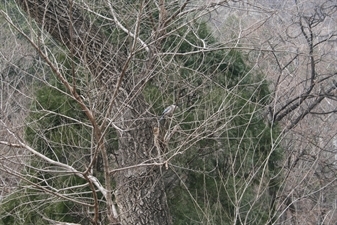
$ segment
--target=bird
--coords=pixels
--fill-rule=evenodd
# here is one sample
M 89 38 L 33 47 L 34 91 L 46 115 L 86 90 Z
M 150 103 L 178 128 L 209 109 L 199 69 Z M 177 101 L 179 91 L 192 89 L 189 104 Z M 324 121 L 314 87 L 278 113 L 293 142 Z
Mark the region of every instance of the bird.
M 173 104 L 171 105 L 164 109 L 164 110 L 159 120 L 159 121 L 163 120 L 166 116 L 170 116 L 172 115 L 174 111 L 178 106 L 177 106 Z

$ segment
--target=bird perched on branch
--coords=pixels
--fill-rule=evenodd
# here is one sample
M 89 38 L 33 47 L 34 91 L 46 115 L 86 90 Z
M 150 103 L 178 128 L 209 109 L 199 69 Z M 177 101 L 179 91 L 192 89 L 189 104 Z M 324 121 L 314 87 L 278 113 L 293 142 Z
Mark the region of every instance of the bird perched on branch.
M 163 120 L 166 116 L 170 116 L 172 115 L 174 111 L 178 106 L 177 106 L 173 104 L 171 105 L 166 108 L 165 109 L 162 114 L 159 120 L 159 121 Z

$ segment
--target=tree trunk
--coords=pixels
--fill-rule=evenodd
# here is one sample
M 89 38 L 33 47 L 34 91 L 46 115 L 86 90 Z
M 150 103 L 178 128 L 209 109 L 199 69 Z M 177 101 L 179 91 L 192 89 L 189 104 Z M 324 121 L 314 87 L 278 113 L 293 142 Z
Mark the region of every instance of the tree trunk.
M 126 93 L 117 93 L 113 107 L 111 111 L 116 121 L 122 121 L 118 123 L 119 129 L 117 130 L 118 134 L 119 149 L 116 155 L 117 161 L 117 165 L 121 168 L 131 166 L 133 169 L 122 169 L 114 174 L 116 185 L 115 197 L 119 213 L 118 218 L 121 224 L 171 224 L 171 219 L 169 213 L 165 191 L 160 172 L 158 167 L 133 167 L 142 162 L 148 161 L 151 157 L 151 152 L 154 148 L 153 141 L 152 125 L 154 121 L 145 118 L 151 118 L 147 112 L 145 102 L 140 94 L 133 95 L 131 102 Z M 72 57 L 76 57 L 78 59 L 89 68 L 93 79 L 99 79 L 101 84 L 108 88 L 109 101 L 115 90 L 119 85 L 118 79 L 123 78 L 123 82 L 120 82 L 122 88 L 128 92 L 137 93 L 137 88 L 127 81 L 137 79 L 134 74 L 132 78 L 127 75 L 121 76 L 125 71 L 119 66 L 125 62 L 126 56 L 119 54 L 115 54 L 114 49 L 118 48 L 113 46 L 108 42 L 99 28 L 92 24 L 90 20 L 84 17 L 80 10 L 73 5 L 67 0 L 16 0 L 17 4 L 41 25 L 45 31 L 49 32 L 59 43 L 67 47 Z M 121 104 L 128 100 L 127 104 Z M 142 78 L 138 76 L 138 81 Z
M 115 196 L 121 213 L 121 224 L 171 224 L 171 220 L 169 215 L 165 192 L 163 183 L 161 179 L 159 168 L 155 166 L 151 167 L 147 166 L 140 166 L 121 171 L 116 174 L 117 186 Z M 132 131 L 119 134 L 119 143 L 118 162 L 120 167 L 124 167 L 133 166 L 146 161 L 151 157 L 151 152 L 155 151 L 153 147 L 153 136 L 151 124 L 145 120 L 139 119 L 136 125 L 130 125 L 130 127 L 138 126 L 137 129 L 131 129 Z

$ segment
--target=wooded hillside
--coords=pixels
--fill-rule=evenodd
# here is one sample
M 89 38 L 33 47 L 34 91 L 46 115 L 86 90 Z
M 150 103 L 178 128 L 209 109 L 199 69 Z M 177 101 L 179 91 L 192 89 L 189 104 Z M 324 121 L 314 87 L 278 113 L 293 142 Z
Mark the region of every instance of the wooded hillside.
M 154 1 L 18 0 L 0 1 L 0 66 L 1 76 L 0 91 L 0 224 L 177 224 L 336 224 L 336 169 L 337 128 L 334 123 L 336 119 L 337 76 L 337 5 L 334 0 L 256 1 L 216 1 L 164 0 Z

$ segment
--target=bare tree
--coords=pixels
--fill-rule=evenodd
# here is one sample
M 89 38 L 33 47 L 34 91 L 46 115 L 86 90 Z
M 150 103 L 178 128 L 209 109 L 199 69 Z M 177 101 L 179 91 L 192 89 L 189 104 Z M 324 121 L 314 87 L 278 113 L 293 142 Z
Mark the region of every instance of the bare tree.
M 113 224 L 171 224 L 163 180 L 161 179 L 160 166 L 168 163 L 170 159 L 163 160 L 154 158 L 152 153 L 161 149 L 155 149 L 152 128 L 158 126 L 156 116 L 152 113 L 142 94 L 145 85 L 150 79 L 166 70 L 169 66 L 161 68 L 162 57 L 171 57 L 170 52 L 162 53 L 161 48 L 168 36 L 180 27 L 173 28 L 177 21 L 183 21 L 180 26 L 186 26 L 210 10 L 218 7 L 222 3 L 187 7 L 188 1 L 181 4 L 174 2 L 151 2 L 143 1 L 133 4 L 129 9 L 122 1 L 112 3 L 108 1 L 99 4 L 103 9 L 96 8 L 93 2 L 57 1 L 16 1 L 17 5 L 31 18 L 35 20 L 39 33 L 32 26 L 28 34 L 7 12 L 3 13 L 11 27 L 27 39 L 47 66 L 42 75 L 36 78 L 38 81 L 63 94 L 78 105 L 88 121 L 84 122 L 69 118 L 61 112 L 47 111 L 38 101 L 36 108 L 50 114 L 56 114 L 66 120 L 90 128 L 92 132 L 90 161 L 81 167 L 69 162 L 70 156 L 64 153 L 66 160 L 55 157 L 56 145 L 52 143 L 31 123 L 28 127 L 42 137 L 51 155 L 38 151 L 24 141 L 22 137 L 4 123 L 4 128 L 14 141 L 4 140 L 0 142 L 12 148 L 23 148 L 49 165 L 43 168 L 33 167 L 32 169 L 52 173 L 56 171 L 63 176 L 70 173 L 84 179 L 91 190 L 92 202 L 88 203 L 82 198 L 72 198 L 58 193 L 66 188 L 54 189 L 52 183 L 45 178 L 36 177 L 36 184 L 21 174 L 17 174 L 34 188 L 50 194 L 55 197 L 72 201 L 84 206 L 92 207 L 93 211 L 92 223 L 98 224 L 100 202 L 96 193 L 96 188 L 105 199 L 108 221 Z M 58 43 L 69 56 L 68 61 L 70 65 L 69 71 L 60 64 L 48 45 L 53 39 Z M 111 126 L 117 131 L 118 149 L 109 149 L 107 134 Z M 102 165 L 104 185 L 93 175 L 93 168 L 100 161 Z M 49 72 L 55 75 L 62 87 L 52 84 Z M 104 35 L 104 23 L 110 24 L 111 35 Z M 92 14 L 101 24 L 97 24 L 86 13 Z M 163 139 L 167 143 L 172 134 L 166 133 Z M 77 82 L 85 82 L 84 90 Z M 116 184 L 113 192 L 112 183 L 112 176 Z M 27 24 L 35 23 L 27 19 Z M 82 70 L 90 71 L 83 75 Z M 134 62 L 140 62 L 135 67 Z

